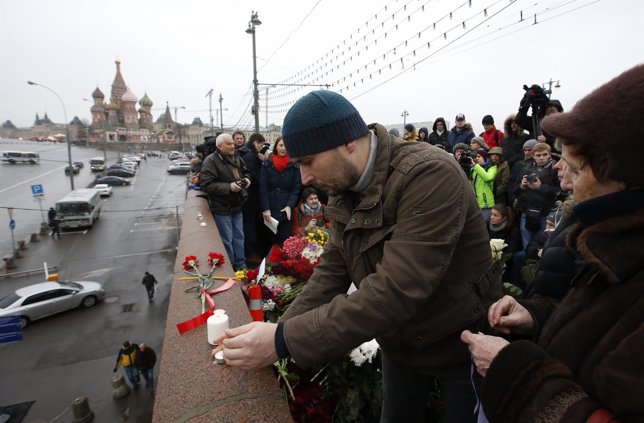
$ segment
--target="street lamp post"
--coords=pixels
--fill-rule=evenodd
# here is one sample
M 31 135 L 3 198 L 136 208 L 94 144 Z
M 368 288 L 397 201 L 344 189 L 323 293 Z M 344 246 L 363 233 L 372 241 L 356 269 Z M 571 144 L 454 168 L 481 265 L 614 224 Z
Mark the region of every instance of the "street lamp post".
M 401 115 L 402 118 L 403 116 L 403 128 L 406 124 L 406 119 L 408 115 L 409 117 L 409 112 L 406 110 L 404 110 Z
M 219 102 L 220 108 L 219 106 L 220 118 L 221 129 L 222 133 L 224 131 L 223 116 L 223 109 L 222 105 L 223 99 L 221 92 L 219 98 Z
M 213 90 L 212 87 L 206 95 L 206 97 L 209 97 L 209 109 L 210 115 L 209 113 L 210 118 L 211 134 L 213 137 L 214 135 L 214 126 L 213 122 L 212 105 L 212 98 Z
M 64 103 L 61 97 L 54 91 L 50 88 L 44 85 L 31 81 L 27 81 L 28 84 L 42 87 L 54 94 L 60 102 L 62 106 L 64 115 L 66 132 L 66 138 L 68 157 L 68 165 L 70 181 L 71 190 L 73 191 L 75 189 L 74 185 L 72 160 L 69 127 L 69 123 L 67 119 L 66 108 Z
M 181 143 L 182 147 L 182 151 L 186 151 L 185 150 L 182 140 L 182 129 L 177 117 L 178 113 L 177 114 L 178 109 L 184 109 L 185 111 L 186 107 L 184 106 L 175 106 L 174 108 L 175 122 L 176 126 L 177 124 L 177 129 L 179 137 L 179 142 Z
M 256 54 L 256 48 L 255 27 L 261 25 L 262 23 L 258 18 L 258 12 L 252 11 L 251 15 L 251 19 L 248 24 L 248 27 L 245 32 L 252 35 L 253 57 L 253 89 L 254 103 L 252 112 L 253 112 L 255 123 L 255 132 L 259 132 L 259 101 L 258 82 L 257 77 Z

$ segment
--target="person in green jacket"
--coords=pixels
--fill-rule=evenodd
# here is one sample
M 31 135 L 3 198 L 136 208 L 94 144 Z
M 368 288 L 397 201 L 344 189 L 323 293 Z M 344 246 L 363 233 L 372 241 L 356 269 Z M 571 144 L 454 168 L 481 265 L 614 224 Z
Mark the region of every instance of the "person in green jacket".
M 494 192 L 494 182 L 497 172 L 497 166 L 493 164 L 490 167 L 487 162 L 488 153 L 483 149 L 478 149 L 476 159 L 470 158 L 472 165 L 470 172 L 471 174 L 471 180 L 477 199 L 478 204 L 481 209 L 485 221 L 488 222 L 491 214 L 491 208 L 495 205 Z

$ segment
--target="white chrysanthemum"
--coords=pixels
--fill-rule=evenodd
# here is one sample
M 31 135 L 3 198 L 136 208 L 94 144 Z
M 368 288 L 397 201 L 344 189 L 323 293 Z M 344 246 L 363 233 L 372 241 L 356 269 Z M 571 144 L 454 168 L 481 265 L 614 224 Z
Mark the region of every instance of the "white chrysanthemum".
M 262 301 L 262 307 L 263 311 L 273 311 L 275 307 L 275 302 L 274 304 L 273 300 L 269 299 L 269 300 Z
M 371 363 L 373 359 L 376 355 L 379 349 L 379 345 L 375 339 L 364 343 L 354 349 L 350 353 L 350 359 L 356 366 L 361 367 L 364 362 L 367 361 Z

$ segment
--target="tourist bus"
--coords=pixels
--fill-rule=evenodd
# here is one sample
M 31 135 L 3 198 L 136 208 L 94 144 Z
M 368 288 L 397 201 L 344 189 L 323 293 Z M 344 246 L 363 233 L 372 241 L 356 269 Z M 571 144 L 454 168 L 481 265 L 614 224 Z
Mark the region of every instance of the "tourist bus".
M 106 166 L 104 158 L 100 157 L 96 157 L 91 159 L 90 160 L 90 168 L 92 172 L 101 172 L 105 170 Z
M 32 152 L 8 151 L 2 152 L 1 161 L 13 164 L 20 163 L 24 163 L 35 164 L 40 163 L 40 158 L 38 153 Z
M 84 188 L 72 191 L 62 199 L 56 203 L 55 208 L 56 214 L 56 218 L 59 222 L 60 228 L 63 229 L 83 227 L 91 227 L 99 217 L 102 204 L 99 191 L 95 189 Z

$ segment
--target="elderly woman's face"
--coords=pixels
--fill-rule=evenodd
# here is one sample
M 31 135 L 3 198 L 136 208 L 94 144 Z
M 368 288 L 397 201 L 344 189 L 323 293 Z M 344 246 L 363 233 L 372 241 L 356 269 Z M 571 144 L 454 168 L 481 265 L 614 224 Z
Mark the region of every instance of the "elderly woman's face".
M 567 166 L 565 178 L 570 181 L 574 194 L 576 202 L 580 202 L 604 195 L 624 190 L 625 186 L 623 183 L 612 181 L 601 182 L 597 180 L 591 168 L 586 162 L 585 158 L 577 155 L 573 155 L 570 146 L 562 145 L 562 160 L 565 161 Z

